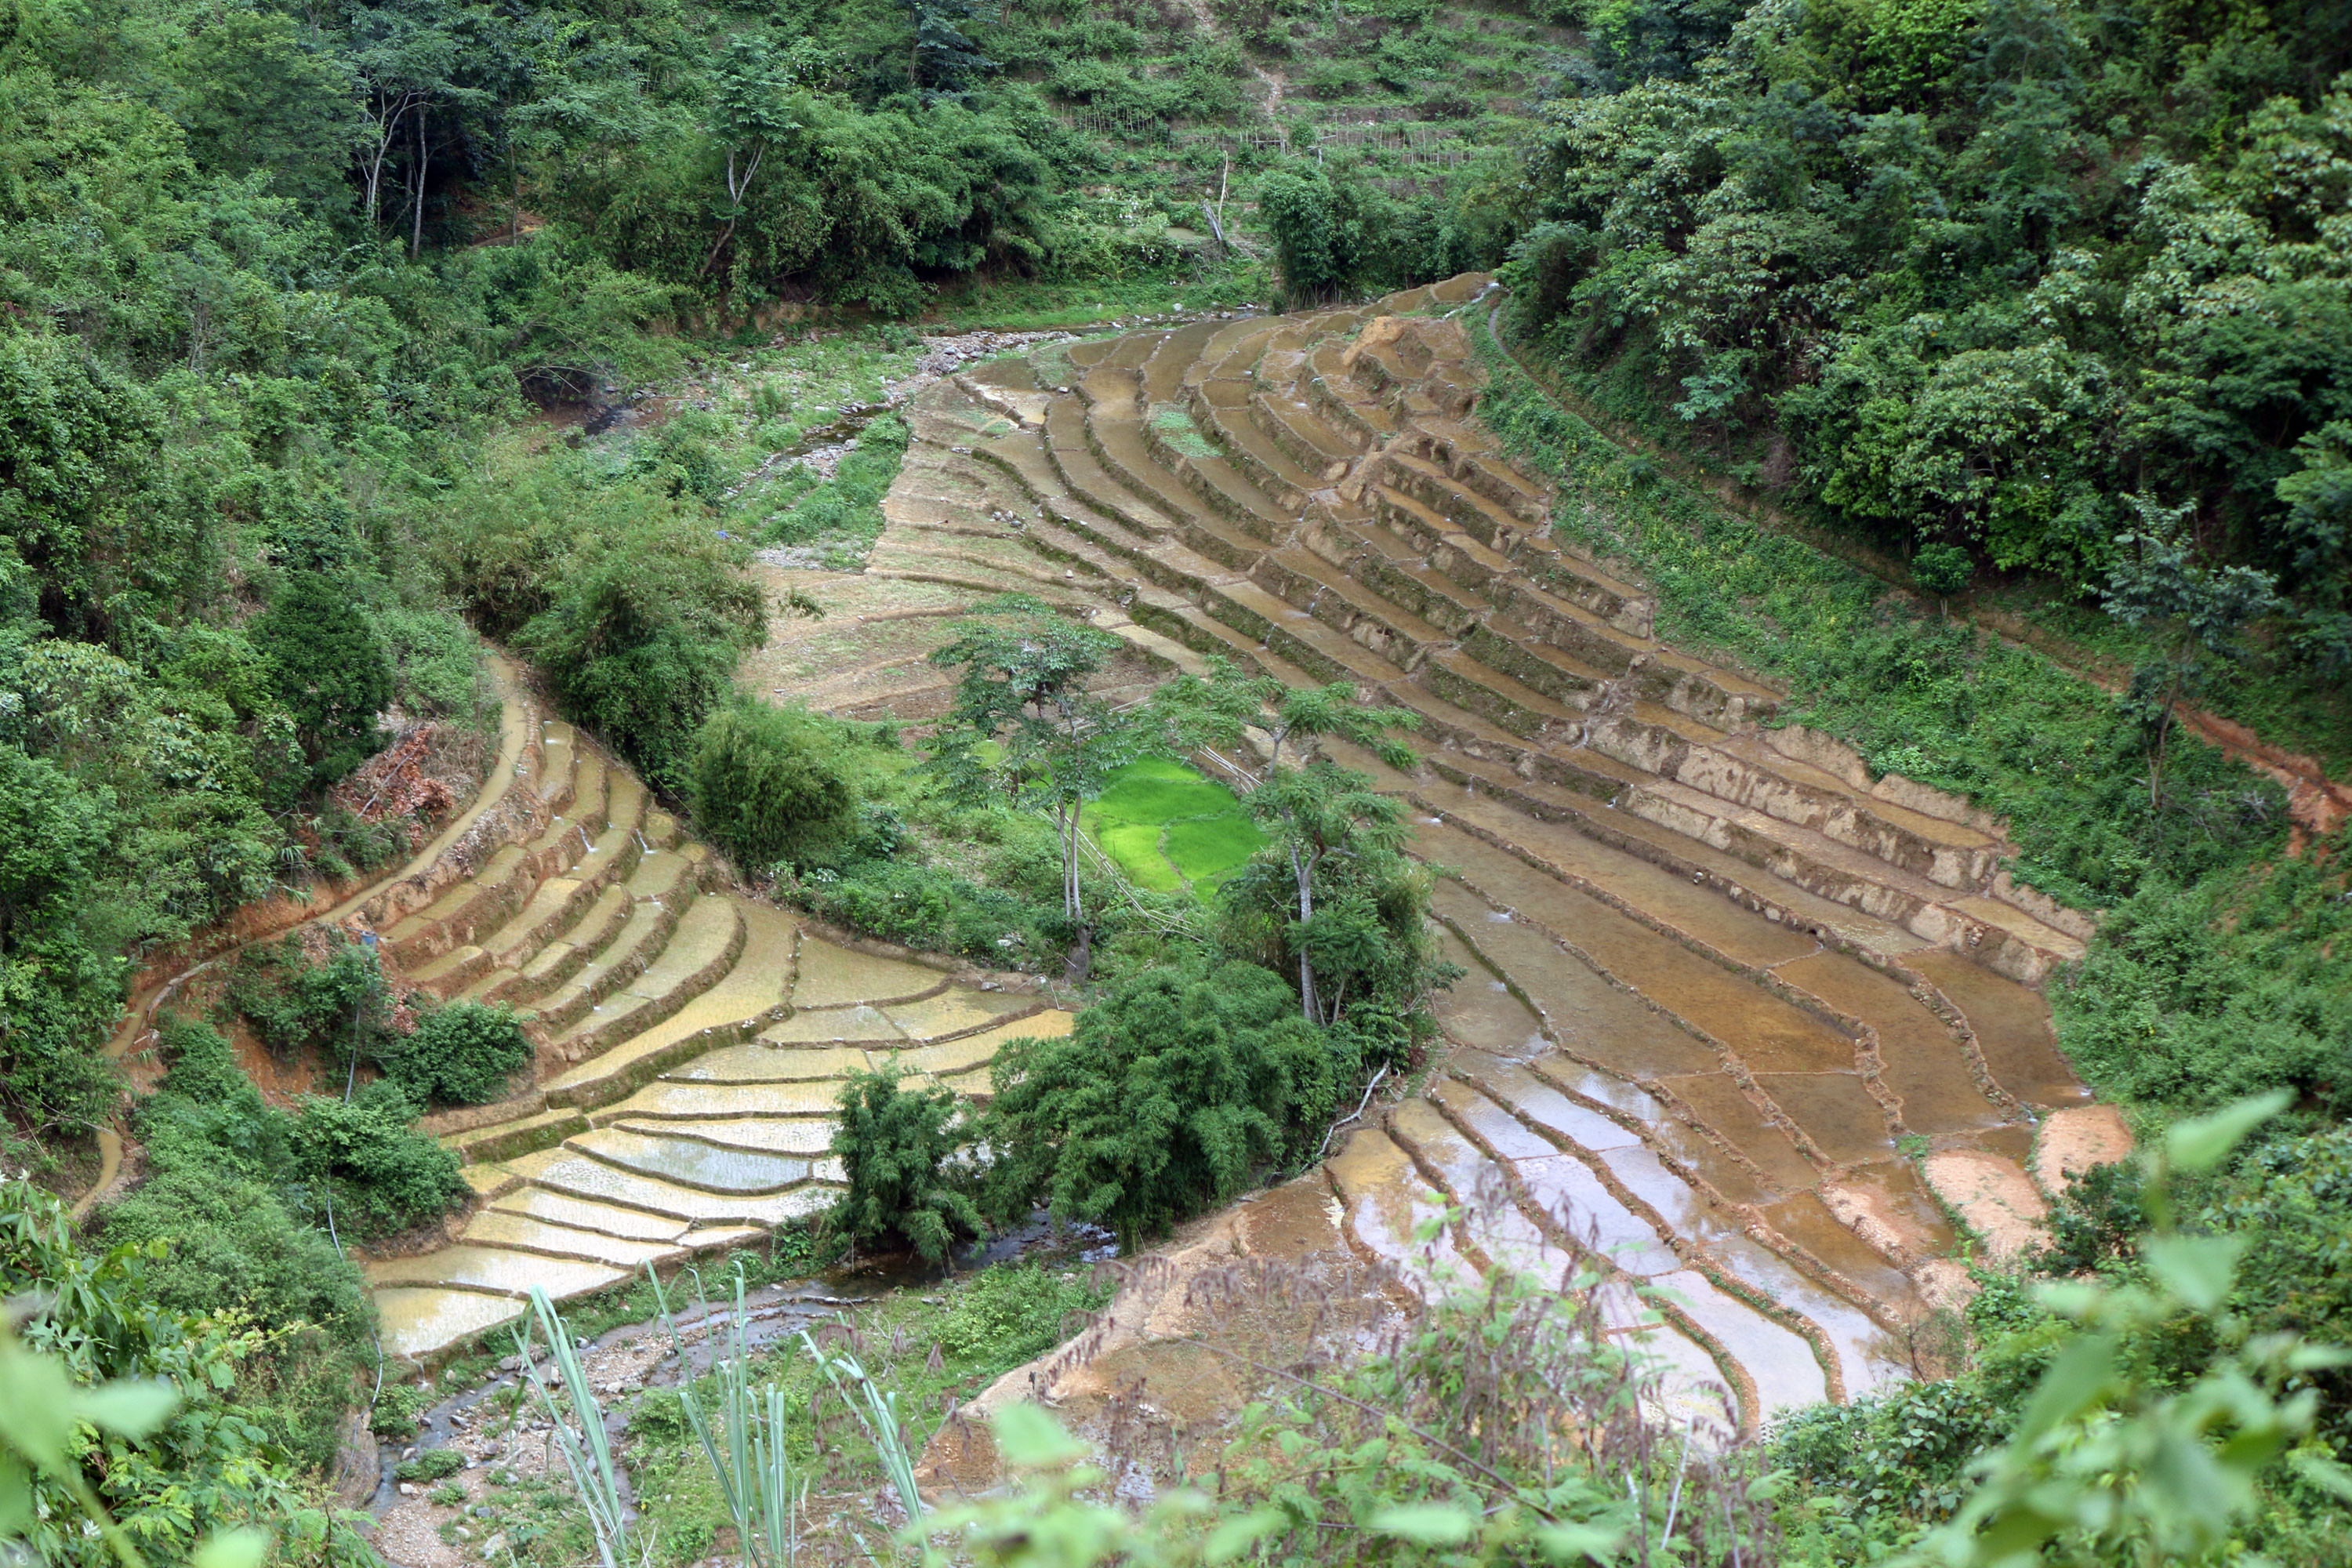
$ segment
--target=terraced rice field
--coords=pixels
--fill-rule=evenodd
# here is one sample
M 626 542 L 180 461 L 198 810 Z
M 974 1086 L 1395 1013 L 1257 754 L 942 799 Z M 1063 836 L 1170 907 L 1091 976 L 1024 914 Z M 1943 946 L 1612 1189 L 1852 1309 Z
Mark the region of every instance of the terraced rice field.
M 528 1089 L 509 1100 L 431 1117 L 425 1124 L 460 1154 L 478 1200 L 446 1246 L 369 1264 L 387 1354 L 428 1362 L 467 1337 L 520 1317 L 532 1284 L 560 1300 L 612 1286 L 648 1263 L 666 1268 L 699 1252 L 763 1238 L 768 1228 L 826 1203 L 843 1177 L 829 1151 L 840 1079 L 893 1058 L 918 1077 L 984 1095 L 987 1066 L 1006 1038 L 1066 1032 L 1072 1017 L 1019 980 L 874 953 L 824 939 L 794 916 L 738 892 L 711 852 L 650 801 L 641 781 L 564 723 L 546 717 L 501 663 L 503 748 L 480 799 L 386 883 L 320 916 L 353 932 L 375 931 L 387 969 L 439 996 L 513 1005 L 537 1048 Z M 174 985 L 145 992 L 119 1037 L 135 1049 Z
M 2088 926 L 2009 884 L 2001 825 L 1800 729 L 1767 729 L 1782 699 L 1764 683 L 1657 642 L 1644 590 L 1549 539 L 1549 494 L 1503 458 L 1472 415 L 1483 377 L 1454 312 L 1491 308 L 1488 280 L 1472 276 L 1353 310 L 1201 321 L 982 366 L 922 393 L 910 411 L 915 437 L 863 591 L 883 614 L 887 583 L 1039 593 L 1127 639 L 1142 664 L 1198 670 L 1210 654 L 1295 684 L 1343 679 L 1422 716 L 1412 773 L 1345 754 L 1410 804 L 1417 853 L 1446 870 L 1435 910 L 1466 977 L 1440 1008 L 1452 1048 L 1424 1092 L 1349 1138 L 1324 1172 L 1349 1247 L 1427 1280 L 1433 1257 L 1556 1268 L 1596 1248 L 1621 1278 L 1660 1285 L 1676 1303 L 1651 1340 L 1696 1384 L 1727 1390 L 1748 1422 L 1791 1405 L 1846 1398 L 1915 1371 L 1906 1332 L 1954 1288 L 1955 1216 L 2002 1247 L 2029 1234 L 2046 1197 L 2029 1171 L 2039 1129 L 2085 1106 L 2035 988 L 2053 965 L 2079 955 Z M 1419 1248 L 1414 1222 L 1485 1191 L 1500 1205 Z M 853 667 L 804 689 L 821 707 L 838 690 L 871 704 L 876 685 Z M 936 697 L 910 691 L 906 718 Z

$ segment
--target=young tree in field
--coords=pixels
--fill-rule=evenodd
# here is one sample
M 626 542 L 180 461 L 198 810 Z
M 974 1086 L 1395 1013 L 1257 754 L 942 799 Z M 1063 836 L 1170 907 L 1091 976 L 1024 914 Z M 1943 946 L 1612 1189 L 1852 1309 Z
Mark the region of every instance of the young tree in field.
M 1066 918 L 1076 931 L 1079 950 L 1073 967 L 1083 969 L 1089 942 L 1080 871 L 1082 808 L 1106 788 L 1110 773 L 1152 747 L 1142 710 L 1123 709 L 1089 693 L 1087 684 L 1124 645 L 1117 636 L 1058 614 L 1041 602 L 1019 595 L 987 600 L 953 626 L 955 639 L 931 655 L 933 664 L 963 670 L 956 700 L 935 744 L 930 766 L 964 799 L 1002 798 L 1017 808 L 1042 811 L 1055 825 L 1061 857 Z
M 1401 849 L 1406 836 L 1401 802 L 1378 791 L 1369 776 L 1339 764 L 1323 752 L 1327 741 L 1369 749 L 1392 767 L 1410 769 L 1413 754 L 1392 732 L 1415 727 L 1419 717 L 1404 708 L 1364 706 L 1347 682 L 1296 689 L 1270 678 L 1245 679 L 1219 660 L 1207 679 L 1186 676 L 1162 689 L 1154 700 L 1155 719 L 1186 752 L 1201 747 L 1234 749 L 1231 763 L 1244 787 L 1244 803 L 1274 841 L 1256 864 L 1234 879 L 1224 890 L 1229 905 L 1246 926 L 1252 907 L 1279 906 L 1285 913 L 1279 944 L 1296 965 L 1302 1016 L 1318 1026 L 1337 1023 L 1352 987 L 1362 999 L 1369 987 L 1394 995 L 1417 984 L 1419 911 L 1395 909 L 1412 879 Z

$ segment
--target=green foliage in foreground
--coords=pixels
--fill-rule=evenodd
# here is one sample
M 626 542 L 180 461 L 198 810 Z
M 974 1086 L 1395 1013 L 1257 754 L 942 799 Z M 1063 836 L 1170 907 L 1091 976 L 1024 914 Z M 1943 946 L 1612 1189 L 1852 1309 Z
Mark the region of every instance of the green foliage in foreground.
M 76 1241 L 58 1199 L 22 1181 L 0 1182 L 0 1294 L 25 1309 L 16 1326 L 0 1326 L 0 1548 L 21 1543 L 38 1563 L 78 1568 L 131 1563 L 121 1545 L 159 1564 L 185 1563 L 205 1539 L 242 1524 L 273 1531 L 286 1555 L 347 1568 L 375 1561 L 362 1539 L 292 1473 L 278 1423 L 247 1404 L 247 1392 L 271 1358 L 294 1349 L 218 1300 L 175 1306 L 156 1287 L 175 1243 L 159 1238 L 110 1239 L 95 1250 Z M 105 1533 L 85 1525 L 87 1500 L 112 1519 Z M 350 1365 L 338 1363 L 339 1398 L 348 1393 Z
M 2221 1563 L 2257 1550 L 2273 1561 L 2316 1565 L 2334 1561 L 2352 1476 L 2320 1436 L 2325 1400 L 2315 1375 L 2339 1385 L 2352 1355 L 2339 1337 L 2352 1321 L 2289 1321 L 2249 1309 L 2277 1289 L 2283 1255 L 2249 1264 L 2263 1241 L 2239 1214 L 2184 1211 L 2179 1200 L 2287 1101 L 2280 1092 L 2176 1124 L 2138 1158 L 2144 1226 L 2129 1237 L 2129 1260 L 2089 1277 L 2050 1279 L 2025 1294 L 2009 1286 L 1970 1310 L 1990 1341 L 1988 1361 L 1962 1377 L 1796 1418 L 1780 1437 L 1780 1457 L 1822 1494 L 1786 1507 L 1793 1562 L 1877 1562 L 1910 1543 L 1922 1562 L 1963 1568 L 2027 1561 L 2068 1564 Z M 2257 1189 L 2272 1175 L 2260 1150 L 2230 1180 Z M 2284 1219 L 2300 1206 L 2292 1196 L 2273 1215 Z

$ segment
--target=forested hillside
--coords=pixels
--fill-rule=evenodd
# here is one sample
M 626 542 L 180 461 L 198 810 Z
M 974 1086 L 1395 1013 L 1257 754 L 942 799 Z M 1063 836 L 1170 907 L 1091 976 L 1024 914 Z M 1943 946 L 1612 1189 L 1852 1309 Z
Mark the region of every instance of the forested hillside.
M 530 1047 L 503 1008 L 417 1009 L 341 937 L 245 949 L 207 1015 L 170 1019 L 133 1081 L 107 1050 L 142 964 L 197 953 L 239 910 L 318 908 L 425 844 L 499 755 L 490 643 L 529 661 L 556 704 L 768 886 L 865 934 L 1082 978 L 1100 938 L 1109 996 L 1055 1062 L 1077 1079 L 1159 1015 L 1161 910 L 1081 876 L 1076 812 L 1054 845 L 991 803 L 933 804 L 892 733 L 751 714 L 732 699 L 774 610 L 743 570 L 762 546 L 854 569 L 872 548 L 908 430 L 872 413 L 939 326 L 1068 326 L 1339 302 L 1485 268 L 1507 290 L 1475 312 L 1491 426 L 1565 500 L 1555 533 L 1656 586 L 1659 631 L 1788 689 L 1797 717 L 2010 823 L 2019 881 L 2105 924 L 2049 990 L 2074 1066 L 2154 1140 L 2175 1120 L 2273 1089 L 2284 1107 L 2242 1155 L 2081 1184 L 2021 1273 L 1980 1272 L 1962 1375 L 1795 1423 L 1774 1452 L 1791 1500 L 1750 1542 L 1808 1563 L 1883 1561 L 1960 1508 L 1973 1461 L 2015 1430 L 2068 1330 L 2029 1287 L 2064 1276 L 2110 1283 L 2114 1408 L 2233 1382 L 2183 1444 L 2294 1400 L 2294 1461 L 2250 1442 L 2210 1510 L 2239 1536 L 2173 1535 L 2175 1560 L 2327 1562 L 2352 1415 L 2343 1368 L 2265 1334 L 2352 1339 L 2344 1264 L 2352 1012 L 2342 812 L 2292 804 L 2278 781 L 2352 772 L 2352 16 L 2324 0 L 0 0 L 0 1293 L 61 1303 L 26 1331 L 80 1380 L 171 1375 L 190 1401 L 152 1439 L 117 1426 L 89 1470 L 153 1561 L 180 1562 L 217 1524 L 265 1520 L 289 1552 L 362 1560 L 319 1489 L 377 1364 L 373 1306 L 345 1247 L 429 1235 L 467 1196 L 455 1156 L 415 1127 L 428 1109 L 496 1098 Z M 1365 952 L 1346 1083 L 1324 1080 L 1342 1008 L 1294 1019 L 1282 877 L 1240 875 L 1264 1019 L 1320 1119 L 1425 1043 L 1418 874 L 1384 841 L 1340 934 Z M 817 855 L 733 808 L 778 752 L 826 754 Z M 1221 1198 L 1315 1147 L 1304 1124 L 1257 1133 L 1198 1190 Z M 100 1128 L 128 1130 L 140 1151 L 113 1202 L 71 1229 L 57 1199 L 91 1187 Z M 2244 723 L 2305 771 L 2252 772 L 2195 738 L 2189 708 Z M 44 1491 L 43 1549 L 100 1562 L 68 1489 Z M 251 1068 L 332 1058 L 341 1097 L 264 1093 Z M 2034 1474 L 2155 1474 L 2162 1462 L 2084 1445 Z M 838 468 L 793 464 L 854 408 Z M 1118 1222 L 1131 1234 L 1211 1201 L 1194 1194 Z M 2079 1516 L 2080 1562 L 2122 1548 Z M 2175 1225 L 2221 1249 L 2180 1264 Z M 1526 1561 L 1530 1536 L 1465 1556 Z

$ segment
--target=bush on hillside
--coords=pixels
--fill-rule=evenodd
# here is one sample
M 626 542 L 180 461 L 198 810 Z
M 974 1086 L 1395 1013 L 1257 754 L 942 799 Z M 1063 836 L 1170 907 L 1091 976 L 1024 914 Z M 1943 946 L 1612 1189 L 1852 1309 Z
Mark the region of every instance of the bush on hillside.
M 675 515 L 648 521 L 609 541 L 583 541 L 547 607 L 531 618 L 517 637 L 521 649 L 542 664 L 570 712 L 612 742 L 657 787 L 676 793 L 684 787 L 696 734 L 707 715 L 731 693 L 735 667 L 742 651 L 764 642 L 767 618 L 760 588 L 739 571 L 735 552 L 715 529 Z
M 418 1109 L 396 1083 L 383 1079 L 362 1088 L 348 1100 L 306 1098 L 292 1124 L 290 1142 L 296 1168 L 332 1205 L 339 1234 L 363 1238 L 383 1236 L 437 1218 L 462 1199 L 466 1191 L 457 1155 L 413 1126 Z
M 838 1215 L 850 1235 L 868 1241 L 893 1236 L 903 1237 L 927 1263 L 948 1263 L 955 1242 L 982 1234 L 984 1223 L 971 1195 L 946 1169 L 960 1142 L 955 1129 L 959 1098 L 944 1086 L 907 1088 L 895 1063 L 880 1070 L 854 1075 L 843 1088 L 833 1150 L 845 1164 L 848 1187 Z
M 201 1024 L 166 1016 L 160 1029 L 167 1072 L 135 1113 L 150 1173 L 141 1186 L 95 1216 L 104 1242 L 162 1250 L 147 1266 L 146 1279 L 156 1303 L 167 1310 L 200 1315 L 227 1310 L 266 1334 L 266 1342 L 239 1369 L 239 1398 L 272 1437 L 309 1465 L 331 1462 L 352 1377 L 369 1346 L 374 1310 L 359 1268 L 335 1247 L 295 1158 L 295 1118 L 267 1104 L 220 1034 Z
M 1195 962 L 1189 966 L 1156 968 L 1118 984 L 1080 1015 L 1071 1036 L 1008 1042 L 992 1067 L 993 1099 L 980 1129 L 994 1155 L 988 1198 L 996 1216 L 1017 1219 L 1042 1202 L 1058 1218 L 1110 1226 L 1125 1245 L 1234 1197 L 1268 1167 L 1286 1165 L 1311 1155 L 1360 1064 L 1351 1040 L 1305 1023 L 1291 983 L 1255 963 Z
M 379 636 L 359 606 L 360 588 L 347 576 L 306 570 L 291 575 L 248 629 L 252 641 L 272 661 L 280 700 L 292 717 L 314 784 L 326 784 L 342 777 L 377 749 L 376 717 L 394 698 L 394 667 Z
M 2305 858 L 2292 858 L 2257 876 L 2229 879 L 2214 877 L 2185 889 L 2155 876 L 2112 910 L 2084 962 L 2051 988 L 2053 1009 L 2070 1058 L 2089 1080 L 2106 1092 L 2168 1106 L 2199 1110 L 2275 1085 L 2290 1086 L 2311 1110 L 2333 1119 L 2352 1111 L 2352 980 L 2340 955 L 2352 930 L 2344 874 Z
M 0 1296 L 16 1303 L 40 1302 L 34 1337 L 83 1388 L 117 1379 L 163 1380 L 174 1385 L 175 1407 L 156 1431 L 140 1437 L 64 1438 L 84 1479 L 151 1563 L 185 1563 L 206 1535 L 233 1526 L 258 1525 L 320 1563 L 354 1564 L 372 1559 L 363 1542 L 305 1495 L 296 1467 L 331 1458 L 337 1419 L 357 1380 L 357 1361 L 312 1355 L 302 1368 L 288 1336 L 254 1343 L 236 1318 L 217 1315 L 218 1300 L 189 1307 L 169 1304 L 159 1289 L 160 1264 L 148 1242 L 109 1237 L 95 1244 L 76 1233 L 57 1196 L 24 1181 L 0 1182 Z M 55 1474 L 26 1473 L 11 1452 L 7 1536 L 12 1560 L 97 1568 L 119 1561 Z M 323 1427 L 288 1421 L 289 1409 L 268 1400 L 290 1386 L 281 1372 L 311 1379 L 302 1386 L 324 1417 Z M 11 1356 L 5 1401 L 13 1432 L 23 1433 L 23 1418 L 50 1412 L 25 1407 L 26 1360 Z M 321 1428 L 328 1439 L 322 1455 L 307 1440 Z M 360 1301 L 355 1269 L 344 1264 Z
M 323 961 L 313 961 L 298 934 L 248 947 L 238 954 L 223 997 L 226 1006 L 247 1020 L 270 1051 L 281 1060 L 331 1045 L 354 1052 L 382 1035 L 390 1002 L 381 969 L 373 952 L 336 933 Z
M 849 753 L 856 740 L 846 725 L 810 713 L 806 709 L 740 699 L 715 711 L 701 728 L 688 778 L 688 795 L 697 825 L 748 871 L 782 863 L 801 867 L 829 863 L 857 826 L 860 793 L 851 773 Z
M 387 1037 L 375 1053 L 384 1074 L 417 1102 L 430 1104 L 482 1104 L 501 1097 L 512 1075 L 530 1062 L 532 1049 L 511 1008 L 459 1000 L 425 1014 L 411 1035 Z

